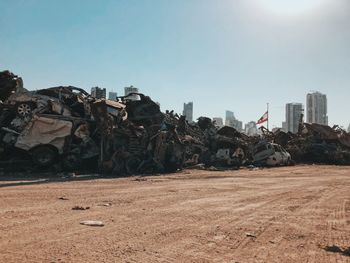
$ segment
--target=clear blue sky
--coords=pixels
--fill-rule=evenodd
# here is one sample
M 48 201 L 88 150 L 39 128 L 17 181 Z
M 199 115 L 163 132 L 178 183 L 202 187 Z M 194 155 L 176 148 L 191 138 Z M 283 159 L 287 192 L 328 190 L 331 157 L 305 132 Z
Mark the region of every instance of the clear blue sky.
M 182 111 L 183 102 L 193 101 L 195 118 L 204 115 L 211 117 L 224 116 L 225 109 L 234 111 L 237 118 L 245 122 L 256 120 L 264 113 L 268 101 L 271 106 L 271 126 L 280 126 L 284 118 L 284 105 L 288 102 L 305 102 L 306 93 L 313 89 L 327 94 L 329 103 L 329 119 L 331 125 L 335 123 L 348 126 L 350 117 L 350 0 L 181 0 L 68 0 L 0 0 L 0 70 L 8 69 L 23 77 L 26 89 L 36 89 L 59 85 L 73 85 L 89 90 L 93 86 L 99 86 L 122 93 L 125 86 L 133 85 L 162 104 L 162 109 L 174 109 L 178 112 Z

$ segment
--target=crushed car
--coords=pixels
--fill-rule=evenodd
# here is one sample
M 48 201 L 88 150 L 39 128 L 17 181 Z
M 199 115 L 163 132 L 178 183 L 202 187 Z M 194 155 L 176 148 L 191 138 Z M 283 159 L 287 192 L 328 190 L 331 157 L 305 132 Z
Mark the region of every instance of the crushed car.
M 253 164 L 256 166 L 277 166 L 288 165 L 292 164 L 292 162 L 291 155 L 281 146 L 277 144 L 268 142 L 263 140 L 264 141 L 259 142 L 254 148 L 253 159 Z

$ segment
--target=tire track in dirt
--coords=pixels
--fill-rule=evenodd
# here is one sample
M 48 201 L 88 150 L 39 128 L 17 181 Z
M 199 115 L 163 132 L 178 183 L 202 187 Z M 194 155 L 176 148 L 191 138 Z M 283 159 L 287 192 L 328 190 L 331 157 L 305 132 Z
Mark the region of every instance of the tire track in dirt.
M 325 221 L 327 229 L 327 235 L 323 238 L 327 241 L 321 244 L 321 248 L 325 249 L 323 248 L 334 246 L 338 247 L 344 250 L 350 247 L 350 233 L 347 221 L 348 219 L 347 206 L 350 201 L 350 199 L 345 199 L 341 198 L 349 196 L 350 190 L 345 191 L 343 190 L 338 192 L 338 196 L 331 200 L 330 201 L 331 204 L 334 204 L 334 208 L 328 216 Z M 350 259 L 346 259 L 346 257 L 340 253 L 327 252 L 326 254 L 329 259 L 336 258 L 337 261 L 333 262 L 346 262 L 350 261 Z
M 304 239 L 304 235 L 296 233 L 290 236 L 284 236 L 283 232 L 288 232 L 293 231 L 293 228 L 289 229 L 285 227 L 286 222 L 290 221 L 297 217 L 298 214 L 303 214 L 303 210 L 307 211 L 316 205 L 334 191 L 334 187 L 327 189 L 325 188 L 320 190 L 312 195 L 306 192 L 304 196 L 298 196 L 297 201 L 293 203 L 293 209 L 287 209 L 284 211 L 280 209 L 280 213 L 263 225 L 263 229 L 259 231 L 254 242 L 259 242 L 260 246 L 253 255 L 255 259 L 251 262 L 281 262 L 277 255 L 285 251 L 285 248 L 296 239 L 298 243 Z M 293 253 L 288 260 L 297 261 L 301 258 L 307 258 L 299 253 Z M 275 248 L 267 251 L 274 251 L 266 253 L 266 246 Z M 287 199 L 291 198 L 296 199 L 292 194 L 292 197 L 288 196 Z M 284 260 L 289 257 L 284 255 Z M 281 203 L 285 203 L 285 200 L 281 200 Z M 277 258 L 275 261 L 270 258 Z M 300 249 L 302 254 L 304 249 Z M 278 227 L 281 227 L 277 233 Z M 300 248 L 304 247 L 302 243 Z M 277 251 L 277 254 L 272 252 Z M 274 225 L 273 229 L 270 228 Z

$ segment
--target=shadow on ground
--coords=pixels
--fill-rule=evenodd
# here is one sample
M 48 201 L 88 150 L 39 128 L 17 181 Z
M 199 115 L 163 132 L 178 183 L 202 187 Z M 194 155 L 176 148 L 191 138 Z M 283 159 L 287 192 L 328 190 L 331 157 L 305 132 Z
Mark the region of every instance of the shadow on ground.
M 343 254 L 341 255 L 345 256 L 350 257 L 350 247 L 349 247 L 345 249 L 344 250 L 339 247 L 335 245 L 331 245 L 333 246 L 327 246 L 323 249 L 328 252 Z

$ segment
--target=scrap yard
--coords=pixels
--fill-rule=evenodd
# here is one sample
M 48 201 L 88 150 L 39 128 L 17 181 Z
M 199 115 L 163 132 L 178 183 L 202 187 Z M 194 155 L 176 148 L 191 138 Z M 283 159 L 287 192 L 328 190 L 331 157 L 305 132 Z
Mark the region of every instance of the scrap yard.
M 196 122 L 188 122 L 184 116 L 169 110 L 161 112 L 159 105 L 148 96 L 140 93 L 131 93 L 113 100 L 94 98 L 83 89 L 71 86 L 61 86 L 31 91 L 24 88 L 23 79 L 7 70 L 0 73 L 0 168 L 4 171 L 51 172 L 56 173 L 69 172 L 100 173 L 121 176 L 174 172 L 186 168 L 198 168 L 214 170 L 237 169 L 243 166 L 251 167 L 292 165 L 298 163 L 311 163 L 350 165 L 350 134 L 340 127 L 313 123 L 304 123 L 302 114 L 297 133 L 287 132 L 278 129 L 273 132 L 261 125 L 259 134 L 249 136 L 229 126 L 220 127 L 208 117 L 199 117 Z
M 79 176 L 64 179 L 40 177 L 24 178 L 2 177 L 0 184 L 0 262 L 189 262 L 308 262 L 329 263 L 350 262 L 350 175 L 348 166 L 297 165 L 292 167 L 261 169 L 244 169 L 233 171 L 214 171 L 188 170 L 168 175 L 119 178 L 102 178 Z M 104 226 L 87 226 L 79 223 L 89 220 L 100 221 Z
M 297 133 L 286 132 L 279 129 L 271 131 L 261 125 L 259 134 L 250 136 L 229 126 L 218 126 L 212 119 L 202 116 L 193 123 L 171 110 L 161 111 L 158 103 L 142 93 L 133 93 L 110 100 L 94 98 L 83 89 L 71 86 L 61 86 L 31 91 L 25 89 L 21 78 L 9 71 L 2 71 L 0 77 L 0 262 L 233 262 L 350 262 L 350 134 L 340 127 L 304 122 L 301 114 Z
M 180 0 L 172 1 L 150 0 L 124 1 L 70 0 L 0 0 L 0 263 L 293 263 L 350 263 L 350 0 Z

